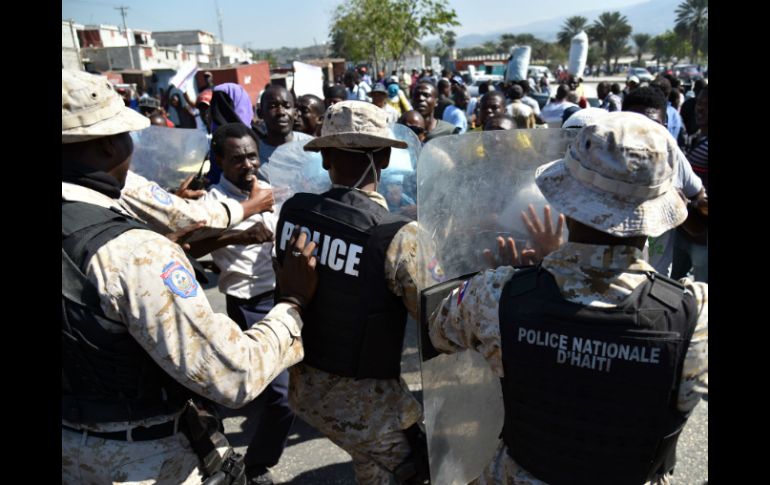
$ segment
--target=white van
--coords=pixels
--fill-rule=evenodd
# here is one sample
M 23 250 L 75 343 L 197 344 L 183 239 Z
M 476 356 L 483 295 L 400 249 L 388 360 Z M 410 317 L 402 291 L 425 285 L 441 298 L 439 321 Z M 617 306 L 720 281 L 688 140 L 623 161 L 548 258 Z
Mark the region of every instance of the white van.
M 528 74 L 527 74 L 529 78 L 534 78 L 538 83 L 545 73 L 550 85 L 556 83 L 556 78 L 551 72 L 548 67 L 544 66 L 530 65 L 528 69 Z

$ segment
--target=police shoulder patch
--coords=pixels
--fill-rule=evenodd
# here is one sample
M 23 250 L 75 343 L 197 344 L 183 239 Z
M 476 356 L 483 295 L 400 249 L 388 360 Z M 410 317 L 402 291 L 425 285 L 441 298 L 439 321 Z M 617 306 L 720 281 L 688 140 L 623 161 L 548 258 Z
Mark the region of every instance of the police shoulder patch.
M 151 188 L 151 191 L 154 199 L 163 205 L 170 205 L 172 202 L 170 194 L 160 187 L 160 186 L 153 184 Z
M 437 282 L 443 282 L 445 277 L 443 270 L 440 265 L 438 259 L 434 256 L 428 264 L 427 268 L 433 280 Z
M 172 261 L 164 267 L 161 276 L 166 286 L 174 293 L 184 298 L 192 297 L 197 295 L 198 284 L 194 276 L 178 261 Z

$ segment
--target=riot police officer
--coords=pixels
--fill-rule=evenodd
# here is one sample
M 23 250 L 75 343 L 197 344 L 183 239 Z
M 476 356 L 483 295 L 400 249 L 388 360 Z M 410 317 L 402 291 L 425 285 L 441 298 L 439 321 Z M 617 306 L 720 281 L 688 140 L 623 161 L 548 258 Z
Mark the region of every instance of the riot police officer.
M 656 273 L 642 256 L 645 239 L 674 228 L 686 219 L 686 204 L 671 183 L 678 162 L 676 145 L 663 127 L 636 113 L 611 113 L 582 128 L 562 159 L 537 168 L 536 183 L 548 201 L 566 216 L 570 240 L 546 256 L 539 265 L 524 269 L 502 266 L 467 279 L 447 296 L 428 320 L 431 343 L 442 353 L 468 348 L 478 350 L 501 381 L 505 414 L 501 444 L 493 459 L 474 483 L 489 484 L 624 484 L 667 483 L 674 465 L 677 438 L 705 387 L 707 368 L 708 285 L 685 279 L 676 282 Z M 553 233 L 550 227 L 533 227 L 536 232 Z
M 344 101 L 328 107 L 320 136 L 303 146 L 308 151 L 321 151 L 324 169 L 329 171 L 333 189 L 321 194 L 298 193 L 283 204 L 276 230 L 276 247 L 279 258 L 286 252 L 290 235 L 298 227 L 318 244 L 319 294 L 303 316 L 308 322 L 303 331 L 304 361 L 290 369 L 289 402 L 296 414 L 352 455 L 357 482 L 362 483 L 387 483 L 391 474 L 401 483 L 421 483 L 427 468 L 423 452 L 425 446 L 416 423 L 421 420 L 421 408 L 400 376 L 400 364 L 407 312 L 417 319 L 417 225 L 407 217 L 389 213 L 386 199 L 377 192 L 381 171 L 389 165 L 391 147 L 406 148 L 407 143 L 395 139 L 388 128 L 386 113 L 375 105 L 358 101 Z
M 128 132 L 148 127 L 147 119 L 127 108 L 108 80 L 84 72 L 62 70 L 62 482 L 67 483 L 119 483 L 152 480 L 162 483 L 198 483 L 220 472 L 230 475 L 224 483 L 243 483 L 243 474 L 213 419 L 203 418 L 189 398 L 202 397 L 230 407 L 240 407 L 256 397 L 275 374 L 302 359 L 300 310 L 312 299 L 316 277 L 312 243 L 305 246 L 305 236 L 291 239 L 292 248 L 279 277 L 282 292 L 281 301 L 262 322 L 245 332 L 224 315 L 214 314 L 181 248 L 145 225 L 119 204 L 120 191 L 125 182 L 134 146 Z

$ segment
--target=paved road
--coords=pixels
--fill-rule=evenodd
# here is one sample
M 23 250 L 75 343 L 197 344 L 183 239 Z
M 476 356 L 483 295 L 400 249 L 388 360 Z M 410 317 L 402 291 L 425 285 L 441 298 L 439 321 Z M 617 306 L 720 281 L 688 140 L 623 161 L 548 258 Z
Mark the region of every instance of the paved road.
M 355 483 L 350 456 L 297 417 L 290 434 L 286 448 L 278 465 L 271 470 L 276 484 L 309 485 L 342 485 Z M 673 485 L 700 485 L 708 482 L 708 403 L 705 399 L 695 410 L 679 440 L 678 453 L 678 463 L 673 481 Z M 225 431 L 238 452 L 245 453 L 248 440 L 256 426 L 254 415 L 257 410 L 247 407 L 227 413 L 225 421 Z M 410 320 L 407 330 L 402 361 L 402 373 L 410 389 L 420 397 L 421 384 L 419 370 L 419 357 L 417 349 L 416 325 Z M 209 273 L 210 283 L 203 287 L 216 312 L 226 313 L 224 298 L 216 287 L 216 275 Z

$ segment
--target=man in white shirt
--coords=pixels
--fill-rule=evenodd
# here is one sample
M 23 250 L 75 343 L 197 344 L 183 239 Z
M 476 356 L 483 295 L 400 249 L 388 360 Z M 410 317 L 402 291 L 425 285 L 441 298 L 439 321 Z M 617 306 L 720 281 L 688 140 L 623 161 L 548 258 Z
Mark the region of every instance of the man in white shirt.
M 567 96 L 570 91 L 566 84 L 560 84 L 557 89 L 557 93 L 554 100 L 544 106 L 541 112 L 542 119 L 547 123 L 549 128 L 559 128 L 562 124 L 562 117 L 564 110 L 570 107 L 577 107 L 578 105 L 567 100 Z
M 212 251 L 211 256 L 221 271 L 218 285 L 221 292 L 225 294 L 227 314 L 245 330 L 258 321 L 274 306 L 275 275 L 272 264 L 273 235 L 277 217 L 270 211 L 251 216 L 236 226 L 232 230 L 252 230 L 258 243 L 244 244 L 232 244 Z M 258 483 L 271 483 L 268 468 L 277 465 L 295 416 L 288 407 L 288 372 L 282 371 L 250 407 L 249 414 L 258 413 L 259 423 L 247 450 L 245 461 L 247 478 Z M 213 135 L 211 146 L 214 162 L 220 166 L 223 175 L 218 183 L 212 186 L 205 198 L 216 200 L 234 199 L 239 201 L 247 198 L 257 170 L 260 166 L 257 135 L 248 127 L 238 122 L 220 126 Z M 270 188 L 266 182 L 259 181 L 260 188 Z

